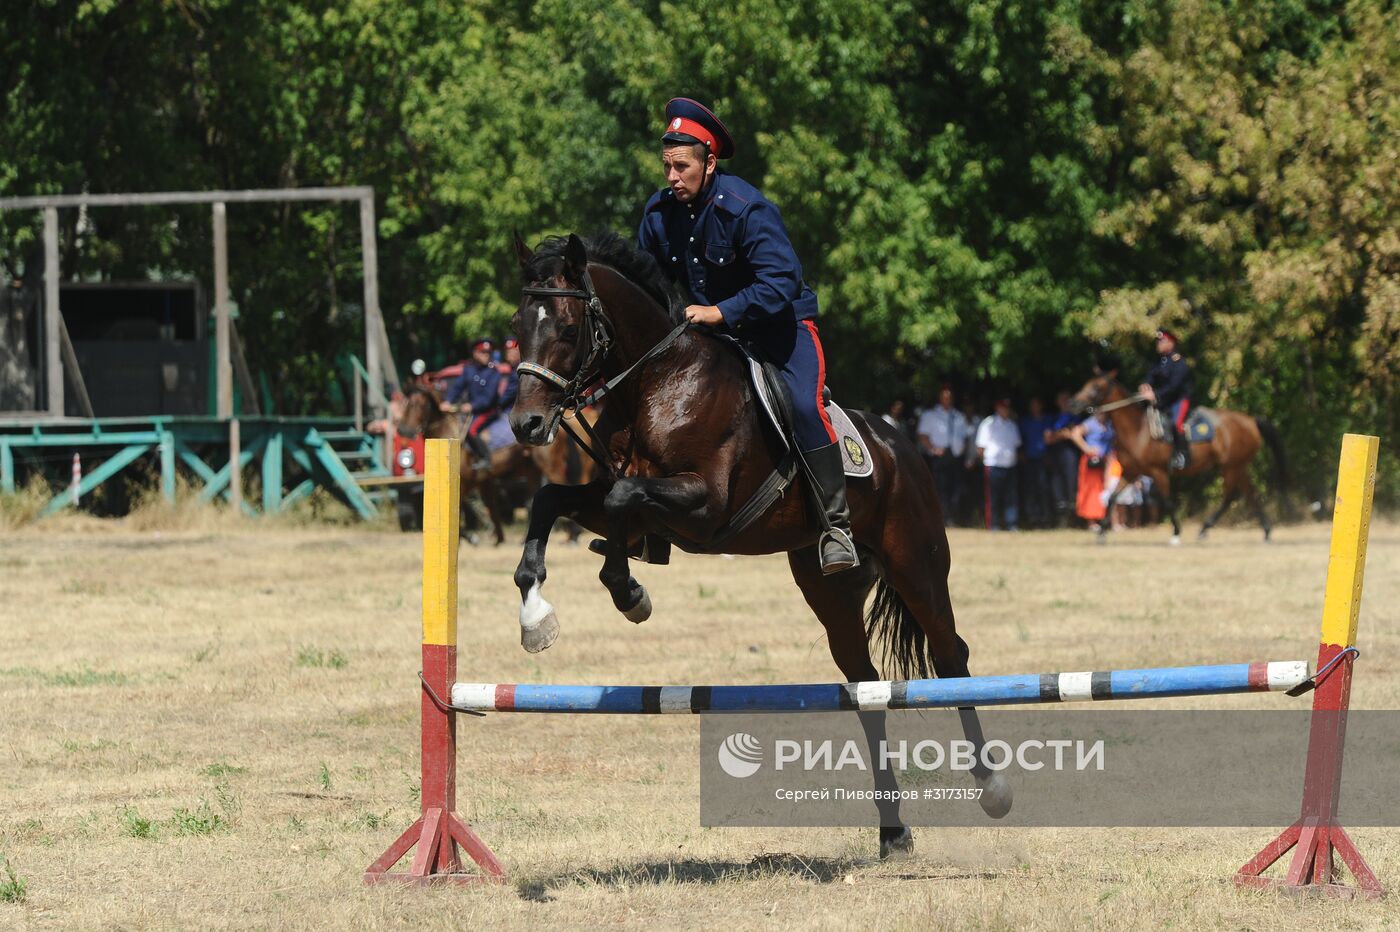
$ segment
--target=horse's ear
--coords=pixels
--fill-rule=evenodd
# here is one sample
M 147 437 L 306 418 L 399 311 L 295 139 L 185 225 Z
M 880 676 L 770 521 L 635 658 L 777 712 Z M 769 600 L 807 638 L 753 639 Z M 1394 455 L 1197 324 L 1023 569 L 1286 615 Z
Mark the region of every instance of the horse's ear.
M 533 257 L 533 253 L 517 231 L 514 231 L 513 235 L 514 247 L 517 258 L 522 269 L 526 268 Z
M 564 252 L 566 277 L 571 281 L 578 282 L 586 268 L 588 259 L 585 247 L 582 240 L 576 234 L 570 233 Z

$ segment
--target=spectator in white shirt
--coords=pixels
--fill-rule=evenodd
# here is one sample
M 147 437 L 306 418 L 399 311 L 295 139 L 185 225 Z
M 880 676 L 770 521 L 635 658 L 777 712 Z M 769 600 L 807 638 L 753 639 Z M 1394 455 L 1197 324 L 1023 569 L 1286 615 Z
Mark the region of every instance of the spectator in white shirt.
M 1010 398 L 1001 398 L 996 401 L 994 414 L 983 420 L 978 429 L 975 443 L 985 467 L 987 522 L 988 529 L 1017 530 L 1018 506 L 1016 466 L 1021 440 L 1019 428 L 1013 419 Z
M 917 431 L 920 447 L 933 473 L 943 513 L 945 525 L 952 523 L 960 498 L 962 483 L 961 459 L 965 449 L 968 432 L 967 419 L 954 406 L 953 391 L 945 386 L 940 392 L 938 405 L 923 412 L 919 419 Z

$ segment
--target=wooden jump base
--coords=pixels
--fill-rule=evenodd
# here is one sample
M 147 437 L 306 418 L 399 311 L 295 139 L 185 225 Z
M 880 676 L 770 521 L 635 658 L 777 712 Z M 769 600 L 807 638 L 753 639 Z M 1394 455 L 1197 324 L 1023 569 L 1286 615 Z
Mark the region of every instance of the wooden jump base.
M 519 712 L 631 714 L 885 710 L 1157 698 L 1287 690 L 1295 696 L 1315 687 L 1301 817 L 1236 872 L 1237 885 L 1380 898 L 1384 891 L 1336 816 L 1365 557 L 1376 474 L 1379 438 L 1348 434 L 1342 446 L 1320 643 L 1315 676 L 1304 660 L 1156 669 L 855 683 L 766 686 L 564 686 L 456 683 L 458 514 L 460 446 L 452 440 L 427 441 L 424 518 L 422 718 L 422 816 L 364 873 L 365 882 L 448 883 L 501 882 L 505 871 L 489 848 L 455 812 L 456 770 L 455 712 Z M 1263 878 L 1263 871 L 1296 847 L 1284 879 Z M 1357 882 L 1356 888 L 1338 884 L 1334 854 L 1342 859 Z M 407 872 L 389 870 L 417 846 Z M 463 849 L 480 870 L 465 872 L 459 849 Z
M 1266 691 L 1288 691 L 1305 684 L 1310 675 L 1306 660 L 1136 670 L 847 683 L 755 686 L 605 686 L 458 683 L 453 686 L 451 706 L 455 711 L 617 714 L 718 713 L 781 713 L 919 709 L 1158 698 Z

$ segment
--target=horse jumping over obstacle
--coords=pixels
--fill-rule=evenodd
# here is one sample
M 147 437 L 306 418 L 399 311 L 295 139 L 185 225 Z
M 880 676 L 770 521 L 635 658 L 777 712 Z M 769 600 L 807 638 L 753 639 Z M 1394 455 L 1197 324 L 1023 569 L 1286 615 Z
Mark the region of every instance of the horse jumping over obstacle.
M 522 354 L 520 390 L 509 420 L 518 439 L 533 446 L 551 442 L 563 419 L 599 393 L 591 387 L 604 379 L 608 402 L 590 433 L 604 476 L 582 487 L 543 486 L 533 502 L 526 542 L 514 579 L 521 593 L 521 642 L 532 653 L 548 648 L 560 632 L 556 611 L 543 595 L 548 538 L 556 520 L 568 516 L 608 541 L 599 578 L 624 616 L 639 624 L 651 615 L 650 597 L 628 568 L 633 545 L 660 539 L 690 552 L 748 554 L 788 553 L 791 574 L 825 630 L 833 659 L 847 680 L 879 680 L 869 641 L 879 644 L 899 677 L 967 678 L 969 648 L 957 632 L 948 587 L 949 547 L 933 479 L 913 443 L 876 416 L 850 412 L 873 463 L 873 475 L 847 480 L 852 526 L 861 566 L 831 576 L 821 574 L 816 547 L 823 525 L 799 482 L 769 505 L 758 507 L 785 459 L 781 442 L 761 419 L 744 358 L 733 348 L 700 328 L 687 327 L 680 302 L 653 260 L 613 233 L 585 242 L 575 235 L 545 241 L 536 252 L 515 241 L 525 284 L 513 327 Z M 900 819 L 897 795 L 886 794 L 879 839 L 882 858 L 912 849 L 912 832 Z M 1009 782 L 980 764 L 975 770 L 985 811 L 1003 816 L 1012 803 Z M 980 750 L 984 737 L 974 708 L 962 711 L 965 735 Z M 875 714 L 861 720 L 873 749 L 886 738 L 883 718 Z M 893 775 L 884 771 L 876 777 L 877 790 L 896 790 Z
M 1274 482 L 1281 489 L 1286 481 L 1286 458 L 1280 435 L 1271 421 L 1228 409 L 1212 409 L 1219 422 L 1211 441 L 1191 443 L 1191 458 L 1186 470 L 1172 474 L 1168 468 L 1173 446 L 1170 441 L 1153 437 L 1147 400 L 1142 395 L 1132 395 L 1109 374 L 1100 374 L 1089 380 L 1071 400 L 1070 409 L 1076 413 L 1109 412 L 1114 432 L 1114 450 L 1123 468 L 1122 480 L 1112 492 L 1097 532 L 1101 542 L 1109 529 L 1114 503 L 1120 491 L 1144 474 L 1152 479 L 1152 490 L 1163 502 L 1173 527 L 1172 544 L 1179 544 L 1181 531 L 1171 490 L 1171 476 L 1192 476 L 1216 467 L 1221 470 L 1224 487 L 1223 503 L 1205 521 L 1197 539 L 1203 539 L 1229 508 L 1242 494 L 1262 525 L 1266 542 L 1270 539 L 1272 529 L 1249 473 L 1250 464 L 1266 441 L 1273 455 Z
M 782 712 L 954 707 L 1105 700 L 1286 690 L 1292 695 L 1315 689 L 1301 816 L 1236 873 L 1238 886 L 1316 890 L 1339 896 L 1382 897 L 1382 887 L 1336 817 L 1343 752 L 1379 440 L 1348 434 L 1343 441 L 1316 674 L 1302 661 L 1138 670 L 816 685 L 697 687 L 541 686 L 457 683 L 457 527 L 460 486 L 454 480 L 462 453 L 455 441 L 428 442 L 424 534 L 422 684 L 422 816 L 365 871 L 364 882 L 466 883 L 502 881 L 505 870 L 490 849 L 456 813 L 456 713 L 480 714 L 484 711 L 636 714 L 678 712 Z M 1264 878 L 1263 872 L 1291 850 L 1295 852 L 1283 882 Z M 1356 888 L 1335 883 L 1334 853 L 1342 859 L 1358 883 Z M 392 867 L 417 846 L 407 872 L 393 873 Z M 464 872 L 460 851 L 465 850 L 481 872 Z

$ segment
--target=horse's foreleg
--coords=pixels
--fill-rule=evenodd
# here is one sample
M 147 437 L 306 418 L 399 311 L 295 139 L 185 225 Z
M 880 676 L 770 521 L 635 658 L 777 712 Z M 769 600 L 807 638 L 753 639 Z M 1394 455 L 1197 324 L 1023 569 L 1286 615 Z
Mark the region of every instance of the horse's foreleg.
M 1101 544 L 1106 543 L 1106 535 L 1112 526 L 1113 511 L 1117 498 L 1125 486 L 1125 481 L 1120 477 L 1119 481 L 1110 494 L 1105 504 L 1105 514 L 1098 526 L 1096 534 L 1096 541 Z
M 654 531 L 658 525 L 665 525 L 667 518 L 689 514 L 705 503 L 708 488 L 697 475 L 685 475 L 658 479 L 624 478 L 614 483 L 603 503 L 608 529 L 605 561 L 598 577 L 612 597 L 615 607 L 634 623 L 645 621 L 651 615 L 651 603 L 645 588 L 630 575 L 628 564 L 628 544 L 629 526 L 639 522 L 644 531 Z
M 553 607 L 541 594 L 541 588 L 546 578 L 545 556 L 549 535 L 556 521 L 566 515 L 573 516 L 589 510 L 600 512 L 605 490 L 598 486 L 563 486 L 548 484 L 541 488 L 534 498 L 531 506 L 529 526 L 521 560 L 513 577 L 521 592 L 522 604 L 520 611 L 521 645 L 529 652 L 539 652 L 550 646 L 558 635 L 559 624 Z
M 1176 507 L 1176 502 L 1171 492 L 1169 481 L 1165 470 L 1155 474 L 1150 474 L 1153 481 L 1153 491 L 1159 494 L 1172 525 L 1172 537 L 1169 542 L 1171 546 L 1177 546 L 1181 544 L 1180 537 L 1181 529 Z

